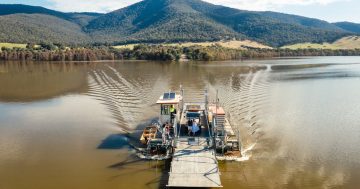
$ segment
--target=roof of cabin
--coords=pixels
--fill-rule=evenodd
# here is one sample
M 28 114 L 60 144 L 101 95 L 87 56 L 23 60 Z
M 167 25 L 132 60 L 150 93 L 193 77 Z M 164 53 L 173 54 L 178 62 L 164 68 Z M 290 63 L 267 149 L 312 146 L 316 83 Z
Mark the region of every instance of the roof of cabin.
M 159 104 L 177 104 L 182 100 L 182 96 L 178 94 L 176 94 L 170 98 L 171 97 L 166 97 L 168 96 L 166 95 L 170 93 L 164 93 L 164 94 L 160 96 L 160 97 L 156 103 Z

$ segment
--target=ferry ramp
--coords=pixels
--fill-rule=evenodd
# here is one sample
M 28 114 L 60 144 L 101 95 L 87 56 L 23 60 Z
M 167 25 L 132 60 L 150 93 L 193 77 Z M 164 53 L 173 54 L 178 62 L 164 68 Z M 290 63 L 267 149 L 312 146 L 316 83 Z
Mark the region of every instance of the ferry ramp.
M 220 174 L 214 150 L 208 147 L 209 146 L 207 138 L 203 137 L 190 137 L 186 138 L 179 138 L 177 146 L 175 150 L 171 164 L 171 167 L 169 175 L 169 179 L 167 187 L 189 187 L 194 188 L 198 187 L 213 188 L 217 188 L 222 187 L 220 178 Z

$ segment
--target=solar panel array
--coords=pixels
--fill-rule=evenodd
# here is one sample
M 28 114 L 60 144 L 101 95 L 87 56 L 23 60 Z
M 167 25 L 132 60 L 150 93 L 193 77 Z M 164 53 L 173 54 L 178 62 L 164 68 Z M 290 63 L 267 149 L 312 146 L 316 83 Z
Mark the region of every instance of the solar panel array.
M 171 92 L 169 93 L 164 93 L 163 98 L 165 100 L 175 99 L 176 93 Z

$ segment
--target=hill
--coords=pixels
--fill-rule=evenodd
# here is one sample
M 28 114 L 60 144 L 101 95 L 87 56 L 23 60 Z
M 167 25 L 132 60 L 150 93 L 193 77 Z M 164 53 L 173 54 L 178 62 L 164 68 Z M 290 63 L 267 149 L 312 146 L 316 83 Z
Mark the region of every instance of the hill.
M 335 23 L 333 24 L 347 31 L 352 32 L 359 34 L 360 34 L 360 24 L 348 22 L 337 22 L 339 23 Z
M 315 28 L 320 29 L 328 30 L 343 31 L 342 28 L 339 27 L 333 24 L 322 20 L 316 19 L 300 16 L 288 14 L 272 12 L 270 11 L 267 11 L 263 12 L 258 12 L 258 13 L 270 18 L 275 19 L 282 22 L 291 24 L 295 24 L 307 27 Z
M 199 2 L 198 1 L 154 0 L 146 0 L 99 17 L 91 22 L 86 28 L 95 38 L 107 41 L 116 41 L 121 43 L 146 42 L 154 43 L 159 42 L 197 41 L 212 41 L 227 38 L 246 37 L 223 25 L 191 8 L 189 3 Z
M 75 44 L 83 44 L 88 43 L 92 40 L 87 34 L 82 31 L 81 26 L 73 22 L 69 21 L 53 16 L 41 14 L 10 14 L 12 15 L 0 16 L 0 41 L 4 42 L 27 43 L 34 43 L 47 42 L 52 43 Z
M 336 42 L 330 43 L 324 43 L 320 44 L 314 43 L 302 43 L 291 45 L 285 46 L 281 48 L 285 49 L 294 49 L 292 50 L 301 49 L 330 49 L 334 50 L 343 49 L 360 49 L 360 37 L 358 36 L 348 36 L 350 37 L 345 37 L 335 41 Z
M 271 12 L 261 12 L 240 10 L 212 4 L 197 0 L 144 0 L 138 3 L 106 14 L 90 13 L 65 13 L 40 7 L 23 5 L 0 5 L 0 42 L 28 43 L 51 42 L 70 44 L 108 43 L 113 44 L 146 43 L 211 42 L 225 40 L 242 41 L 246 39 L 258 42 L 268 46 L 277 47 L 289 44 L 294 44 L 308 42 L 315 43 L 332 42 L 342 37 L 355 34 L 355 32 L 325 21 L 293 15 Z
M 84 44 L 92 42 L 91 38 L 82 30 L 82 27 L 88 24 L 91 20 L 103 14 L 95 13 L 65 13 L 48 9 L 42 7 L 17 4 L 2 4 L 0 7 L 0 42 L 25 43 L 36 43 L 45 42 L 69 44 Z
M 349 33 L 334 25 L 324 21 L 297 16 L 271 12 L 256 12 L 239 10 L 222 6 L 215 5 L 198 0 L 145 0 L 128 7 L 106 14 L 93 20 L 86 28 L 95 38 L 107 41 L 116 41 L 120 43 L 139 42 L 168 42 L 191 41 L 204 41 L 236 38 L 240 39 L 247 38 L 254 40 L 273 46 L 280 46 L 285 44 L 302 42 L 306 41 L 313 42 L 333 41 Z M 103 34 L 107 34 L 106 38 Z
M 1 16 L 15 14 L 41 14 L 50 15 L 61 18 L 66 19 L 70 19 L 70 14 L 68 14 L 61 12 L 48 9 L 38 6 L 33 6 L 18 4 L 1 4 L 0 7 L 0 14 Z
M 0 4 L 0 16 L 18 14 L 37 14 L 53 16 L 58 18 L 67 20 L 73 22 L 74 22 L 82 26 L 83 26 L 87 25 L 90 21 L 97 17 L 103 15 L 99 13 L 84 12 L 76 13 L 77 12 L 71 13 L 65 13 L 48 9 L 43 7 L 37 6 L 33 6 L 18 4 Z

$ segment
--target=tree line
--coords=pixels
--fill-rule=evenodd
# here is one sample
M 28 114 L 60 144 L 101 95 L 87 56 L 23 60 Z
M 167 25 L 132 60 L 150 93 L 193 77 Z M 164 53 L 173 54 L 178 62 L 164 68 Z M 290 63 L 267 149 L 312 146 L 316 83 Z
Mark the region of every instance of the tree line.
M 208 46 L 210 47 L 198 46 L 185 47 L 177 46 L 155 45 L 137 45 L 132 49 L 117 49 L 110 46 L 99 46 L 77 47 L 66 47 L 60 44 L 41 44 L 37 47 L 29 43 L 25 49 L 17 48 L 1 48 L 0 55 L 0 60 L 40 61 L 90 61 L 113 60 L 150 60 L 173 61 L 177 61 L 184 58 L 190 60 L 203 61 L 232 60 L 258 58 L 284 57 L 301 56 L 360 56 L 360 49 L 349 50 L 345 49 L 332 50 L 328 49 L 300 49 L 296 50 L 286 49 L 258 49 L 254 48 L 242 49 L 234 49 L 226 48 L 218 45 Z

